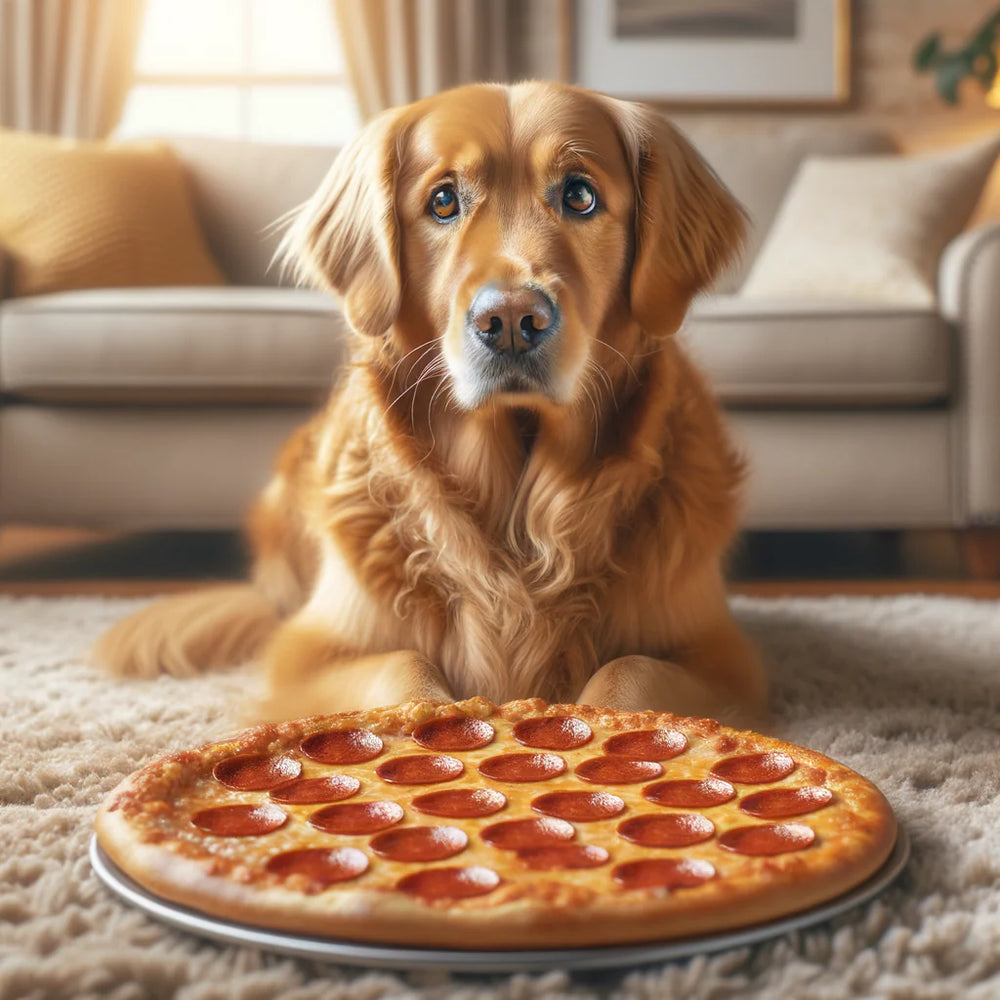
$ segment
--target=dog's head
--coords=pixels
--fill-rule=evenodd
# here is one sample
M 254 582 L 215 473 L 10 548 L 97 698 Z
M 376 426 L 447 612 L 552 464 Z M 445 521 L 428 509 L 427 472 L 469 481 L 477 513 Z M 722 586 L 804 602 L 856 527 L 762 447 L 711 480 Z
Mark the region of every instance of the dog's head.
M 340 156 L 285 238 L 284 248 L 306 278 L 341 295 L 348 320 L 359 333 L 390 340 L 388 357 L 421 359 L 418 372 L 437 362 L 460 406 L 472 410 L 491 400 L 520 407 L 570 403 L 584 391 L 588 371 L 626 362 L 643 338 L 667 336 L 678 328 L 692 296 L 711 282 L 739 248 L 745 224 L 741 209 L 685 139 L 651 109 L 549 82 L 510 86 L 473 84 L 376 117 Z

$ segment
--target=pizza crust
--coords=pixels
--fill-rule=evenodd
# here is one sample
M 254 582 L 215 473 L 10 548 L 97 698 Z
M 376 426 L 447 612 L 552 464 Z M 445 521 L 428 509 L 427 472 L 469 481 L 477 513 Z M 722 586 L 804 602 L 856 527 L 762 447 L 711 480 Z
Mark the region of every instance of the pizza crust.
M 730 730 L 710 720 L 680 718 L 664 713 L 616 713 L 584 706 L 550 706 L 536 699 L 495 706 L 481 698 L 447 705 L 415 703 L 387 710 L 319 717 L 244 731 L 230 739 L 155 761 L 121 783 L 100 808 L 96 822 L 99 844 L 122 871 L 158 896 L 224 919 L 286 931 L 379 943 L 465 949 L 541 949 L 662 940 L 738 928 L 798 912 L 839 896 L 877 872 L 892 850 L 897 828 L 889 804 L 873 785 L 829 757 L 753 733 Z M 470 836 L 467 849 L 447 861 L 424 864 L 375 859 L 364 876 L 319 890 L 297 875 L 285 881 L 263 872 L 265 858 L 283 850 L 347 843 L 365 850 L 369 836 L 330 836 L 301 821 L 320 806 L 284 806 L 294 819 L 279 831 L 256 837 L 221 838 L 200 833 L 187 818 L 206 803 L 267 800 L 267 793 L 230 791 L 209 777 L 216 763 L 241 754 L 295 752 L 303 739 L 315 733 L 348 726 L 369 729 L 386 739 L 386 753 L 364 765 L 315 766 L 316 772 L 349 771 L 363 777 L 363 792 L 348 801 L 400 798 L 411 822 L 456 825 Z M 622 818 L 639 814 L 690 811 L 659 807 L 640 797 L 643 785 L 587 785 L 574 776 L 577 763 L 600 754 L 600 744 L 614 733 L 661 727 L 680 730 L 689 738 L 688 750 L 665 763 L 670 778 L 703 777 L 720 757 L 777 750 L 793 754 L 798 768 L 783 781 L 739 787 L 739 798 L 703 811 L 719 831 L 760 822 L 739 811 L 738 800 L 761 789 L 822 783 L 834 793 L 835 803 L 793 820 L 807 823 L 817 835 L 809 848 L 765 858 L 721 851 L 716 838 L 682 848 L 646 848 L 627 842 L 615 832 Z M 509 737 L 510 726 L 524 719 L 570 715 L 594 728 L 594 739 L 580 748 L 556 751 L 569 763 L 565 773 L 546 781 L 515 784 L 488 782 L 508 797 L 503 812 L 481 819 L 441 819 L 416 813 L 407 805 L 414 796 L 433 789 L 480 784 L 477 763 L 500 752 L 529 750 Z M 535 816 L 529 803 L 543 792 L 584 788 L 611 792 L 627 801 L 627 812 L 610 820 L 576 824 L 576 842 L 607 847 L 613 860 L 595 868 L 527 872 L 514 854 L 484 844 L 480 832 L 492 822 Z M 388 787 L 375 776 L 374 768 L 393 753 L 421 750 L 407 737 L 420 722 L 457 713 L 488 720 L 497 730 L 497 740 L 479 749 L 455 754 L 465 762 L 465 773 L 453 783 Z M 486 865 L 499 873 L 504 882 L 488 894 L 466 898 L 428 901 L 396 890 L 395 884 L 407 871 L 451 865 Z M 646 857 L 678 857 L 709 860 L 718 876 L 692 889 L 621 889 L 608 876 L 612 865 Z

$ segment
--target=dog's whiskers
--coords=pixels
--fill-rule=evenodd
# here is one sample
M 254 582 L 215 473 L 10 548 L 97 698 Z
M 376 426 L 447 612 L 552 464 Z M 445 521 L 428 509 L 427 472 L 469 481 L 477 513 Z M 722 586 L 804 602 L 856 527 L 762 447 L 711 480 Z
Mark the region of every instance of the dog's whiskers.
M 417 395 L 416 389 L 426 381 L 430 381 L 442 373 L 442 362 L 440 358 L 435 358 L 421 373 L 413 384 L 413 392 L 410 405 L 410 426 L 416 431 L 415 406 Z M 429 404 L 428 409 L 428 428 L 431 432 L 433 440 L 433 429 L 430 408 Z M 431 398 L 433 401 L 433 392 Z
M 594 431 L 592 449 L 592 457 L 596 457 L 598 452 L 600 424 L 599 407 L 598 403 L 594 396 L 590 386 L 586 383 L 583 383 L 584 392 L 591 407 L 593 414 L 593 419 Z
M 439 356 L 426 366 L 417 379 L 408 385 L 382 408 L 368 434 L 369 447 L 374 447 L 378 435 L 384 430 L 387 417 L 392 410 L 407 394 L 412 392 L 410 415 L 411 427 L 414 420 L 414 409 L 417 388 L 427 378 L 445 369 L 443 359 Z M 395 385 L 395 373 L 403 362 L 417 352 L 421 352 L 410 367 L 416 367 L 438 346 L 437 341 L 432 341 L 414 348 L 402 357 L 389 369 L 390 385 Z
M 616 412 L 620 412 L 617 396 L 614 384 L 610 376 L 604 368 L 595 362 L 592 358 L 588 358 L 586 364 L 586 370 L 592 370 L 603 380 L 603 384 L 607 386 L 607 393 L 615 408 Z
M 426 368 L 418 377 L 415 381 L 410 384 L 398 395 L 387 404 L 386 411 L 390 410 L 408 393 L 416 389 L 426 374 Z M 425 346 L 424 350 L 414 363 L 414 366 L 422 361 L 426 354 L 433 350 L 436 344 L 432 343 Z M 407 356 L 415 352 L 411 351 Z
M 436 341 L 433 341 L 417 346 L 397 360 L 388 373 L 391 385 L 395 386 L 396 378 L 396 373 L 401 365 L 409 358 L 418 351 L 421 352 L 411 365 L 411 369 L 419 364 L 429 352 L 430 353 L 437 345 Z
M 623 353 L 603 339 L 595 338 L 595 342 L 609 349 L 620 357 L 637 383 L 640 381 L 638 374 L 629 360 Z
M 430 451 L 433 451 L 436 446 L 436 437 L 434 427 L 432 414 L 434 403 L 438 395 L 447 383 L 445 379 L 441 378 L 433 391 L 428 401 L 428 424 L 431 436 L 431 446 Z

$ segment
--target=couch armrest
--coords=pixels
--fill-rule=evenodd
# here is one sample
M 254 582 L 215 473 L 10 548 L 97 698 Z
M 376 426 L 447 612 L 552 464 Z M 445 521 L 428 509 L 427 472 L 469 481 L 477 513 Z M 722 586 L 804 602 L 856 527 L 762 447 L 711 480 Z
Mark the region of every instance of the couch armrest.
M 966 523 L 1000 524 L 1000 222 L 993 222 L 964 233 L 949 244 L 942 258 L 939 274 L 939 300 L 942 313 L 954 326 L 958 334 L 956 417 L 958 421 L 956 476 L 959 512 Z

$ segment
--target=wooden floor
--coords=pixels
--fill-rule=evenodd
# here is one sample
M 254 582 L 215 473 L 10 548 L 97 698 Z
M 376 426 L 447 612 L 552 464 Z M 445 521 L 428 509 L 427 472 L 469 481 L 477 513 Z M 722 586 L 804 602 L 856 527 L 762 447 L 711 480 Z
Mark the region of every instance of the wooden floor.
M 0 594 L 52 596 L 80 595 L 141 596 L 181 591 L 206 584 L 246 578 L 250 560 L 237 533 L 220 532 L 125 535 L 70 529 L 11 527 L 0 529 Z M 918 593 L 945 594 L 1000 601 L 1000 581 L 969 580 L 952 538 L 946 533 L 916 533 L 903 536 L 877 532 L 828 535 L 813 533 L 774 533 L 746 535 L 737 546 L 731 560 L 731 592 L 738 594 L 769 597 L 786 596 L 875 595 Z

